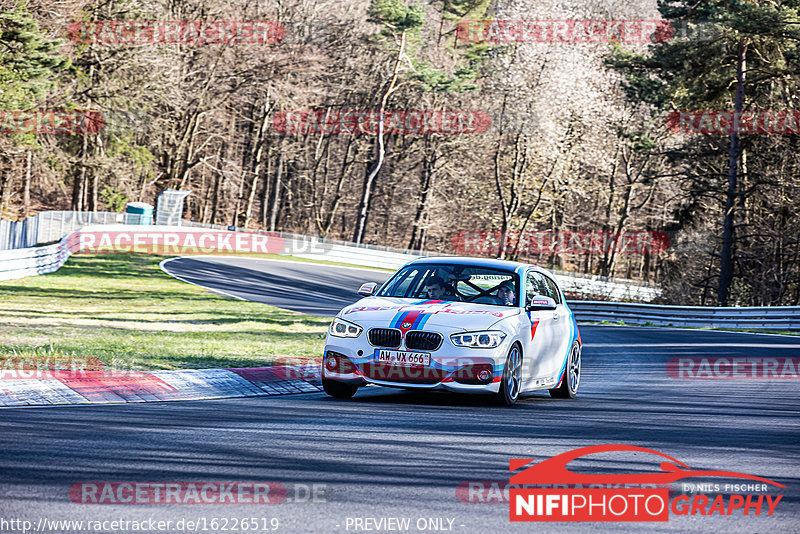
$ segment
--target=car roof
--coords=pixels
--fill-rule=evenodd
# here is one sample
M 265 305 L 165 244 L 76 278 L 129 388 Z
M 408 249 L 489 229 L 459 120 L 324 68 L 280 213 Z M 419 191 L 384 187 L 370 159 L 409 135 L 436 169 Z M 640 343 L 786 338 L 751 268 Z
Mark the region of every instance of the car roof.
M 551 274 L 546 270 L 534 265 L 507 260 L 503 260 L 491 258 L 470 257 L 448 256 L 441 257 L 419 257 L 405 264 L 410 265 L 419 263 L 432 264 L 466 265 L 470 266 L 501 269 L 503 270 L 516 271 L 521 268 L 533 268 L 546 274 Z

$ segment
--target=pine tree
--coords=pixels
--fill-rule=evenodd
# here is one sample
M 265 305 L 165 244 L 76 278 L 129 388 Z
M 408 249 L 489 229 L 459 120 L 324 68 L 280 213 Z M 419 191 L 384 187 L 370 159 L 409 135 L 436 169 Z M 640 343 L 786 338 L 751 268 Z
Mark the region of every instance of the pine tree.
M 54 79 L 56 72 L 70 67 L 69 60 L 56 53 L 61 41 L 44 38 L 37 23 L 25 9 L 24 4 L 15 11 L 0 11 L 0 111 L 28 111 L 55 86 Z M 13 154 L 19 155 L 22 151 L 10 149 L 13 144 L 28 146 L 37 144 L 36 133 L 13 133 L 0 140 L 0 211 L 6 210 L 12 186 L 14 167 L 12 163 Z M 23 180 L 24 215 L 28 213 L 30 206 L 30 189 L 32 160 L 30 150 L 27 146 L 23 151 L 28 151 L 25 161 L 26 169 Z
M 800 86 L 800 0 L 758 2 L 750 0 L 660 0 L 658 9 L 676 31 L 672 38 L 652 46 L 646 54 L 634 54 L 618 46 L 609 64 L 626 74 L 626 94 L 634 101 L 652 104 L 654 112 L 716 110 L 731 112 L 798 109 L 796 95 Z M 688 139 L 669 154 L 688 179 L 689 204 L 682 211 L 686 219 L 704 215 L 703 199 L 711 193 L 722 201 L 722 220 L 717 297 L 720 306 L 729 306 L 737 261 L 737 232 L 746 222 L 740 219 L 748 194 L 764 183 L 754 170 L 758 164 L 759 148 L 764 142 L 763 136 L 741 134 L 735 130 L 726 135 L 706 134 Z
M 61 41 L 44 38 L 37 23 L 26 10 L 0 12 L 0 110 L 24 110 L 33 106 L 37 99 L 43 98 L 55 85 L 53 79 L 57 71 L 69 68 L 70 61 L 56 53 Z

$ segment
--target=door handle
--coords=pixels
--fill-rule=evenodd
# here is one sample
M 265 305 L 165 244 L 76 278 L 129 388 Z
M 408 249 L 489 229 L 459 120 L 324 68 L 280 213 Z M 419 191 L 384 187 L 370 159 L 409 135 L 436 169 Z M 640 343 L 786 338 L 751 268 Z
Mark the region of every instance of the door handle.
M 553 315 L 553 320 L 556 321 L 559 319 L 559 314 L 556 312 L 554 312 Z

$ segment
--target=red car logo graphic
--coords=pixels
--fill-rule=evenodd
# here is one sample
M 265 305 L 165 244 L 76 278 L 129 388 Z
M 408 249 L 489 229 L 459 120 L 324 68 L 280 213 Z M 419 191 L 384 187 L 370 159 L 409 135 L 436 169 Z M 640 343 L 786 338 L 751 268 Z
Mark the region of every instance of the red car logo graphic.
M 663 453 L 647 448 L 621 444 L 611 444 L 585 447 L 569 451 L 537 463 L 510 478 L 510 484 L 528 485 L 551 484 L 667 484 L 684 479 L 698 477 L 727 477 L 745 479 L 767 483 L 782 488 L 786 486 L 765 478 L 731 471 L 713 470 L 697 470 Z M 569 462 L 588 455 L 605 452 L 628 451 L 648 453 L 668 459 L 659 465 L 663 472 L 631 474 L 590 474 L 573 472 L 566 467 Z M 510 472 L 535 461 L 533 459 L 510 459 Z

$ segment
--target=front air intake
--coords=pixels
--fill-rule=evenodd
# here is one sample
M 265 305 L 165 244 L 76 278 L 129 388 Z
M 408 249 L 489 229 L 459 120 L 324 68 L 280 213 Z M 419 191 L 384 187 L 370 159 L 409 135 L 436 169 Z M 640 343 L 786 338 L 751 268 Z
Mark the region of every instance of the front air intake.
M 411 331 L 406 334 L 405 343 L 407 348 L 414 350 L 437 350 L 441 344 L 443 339 L 441 335 L 435 332 Z
M 372 328 L 368 333 L 369 342 L 374 346 L 380 347 L 395 348 L 399 347 L 401 342 L 401 333 L 398 329 L 376 328 Z

